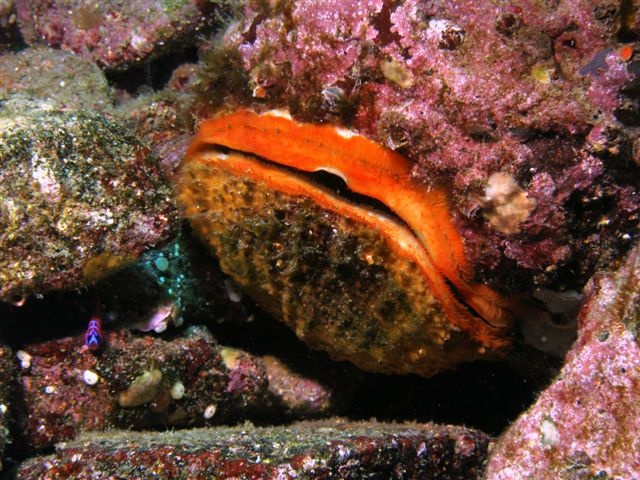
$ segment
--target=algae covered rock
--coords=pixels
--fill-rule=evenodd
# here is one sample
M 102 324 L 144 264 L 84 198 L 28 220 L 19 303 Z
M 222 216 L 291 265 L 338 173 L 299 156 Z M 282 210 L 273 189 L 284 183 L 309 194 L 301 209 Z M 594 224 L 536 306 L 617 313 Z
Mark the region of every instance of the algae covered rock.
M 589 299 L 580 314 L 578 339 L 566 358 L 565 365 L 557 379 L 543 392 L 535 404 L 511 426 L 498 442 L 491 455 L 486 478 L 493 480 L 520 478 L 581 478 L 623 479 L 640 478 L 640 321 L 640 244 L 631 251 L 625 264 L 614 274 L 597 275 L 588 286 Z
M 108 117 L 88 110 L 70 110 L 52 101 L 15 96 L 0 103 L 0 300 L 16 302 L 29 295 L 62 288 L 73 288 L 95 280 L 129 260 L 137 257 L 146 247 L 158 244 L 167 238 L 175 219 L 175 209 L 170 197 L 170 188 L 163 179 L 156 161 L 136 138 Z
M 113 93 L 104 74 L 96 64 L 67 52 L 44 47 L 23 50 L 16 53 L 5 53 L 0 60 L 0 96 L 18 93 L 39 98 L 51 98 L 67 106 L 73 106 L 100 110 L 104 110 L 113 103 Z
M 56 0 L 47 2 L 35 1 L 16 2 L 17 22 L 25 42 L 30 45 L 44 44 L 72 52 L 81 57 L 93 60 L 105 68 L 122 69 L 133 64 L 168 51 L 190 46 L 195 43 L 196 33 L 213 25 L 229 14 L 235 1 L 229 0 L 186 1 L 182 0 L 136 0 L 124 2 L 120 0 L 99 1 L 73 0 Z
M 102 431 L 116 429 L 158 429 L 201 426 L 278 416 L 293 419 L 332 414 L 344 394 L 328 384 L 288 371 L 276 371 L 273 359 L 266 360 L 241 350 L 220 346 L 204 327 L 191 327 L 188 336 L 165 340 L 149 336 L 137 336 L 126 330 L 104 332 L 104 344 L 97 355 L 82 346 L 82 336 L 68 337 L 26 345 L 16 355 L 21 358 L 22 395 L 24 408 L 16 417 L 22 429 L 22 447 L 34 449 L 48 448 L 58 442 L 73 440 L 83 431 Z M 0 404 L 8 402 L 2 398 L 2 352 L 0 348 Z M 0 448 L 2 436 L 2 415 L 0 415 Z
M 0 0 L 0 51 L 11 47 L 17 36 L 15 8 L 14 0 Z
M 479 431 L 462 427 L 430 424 L 387 424 L 375 422 L 351 423 L 330 420 L 325 422 L 306 422 L 285 426 L 255 428 L 249 425 L 155 433 L 114 431 L 96 434 L 85 434 L 75 441 L 61 444 L 54 455 L 33 458 L 21 464 L 16 475 L 18 479 L 55 478 L 129 478 L 145 479 L 170 478 L 232 478 L 278 480 L 339 478 L 344 479 L 423 479 L 428 478 L 468 480 L 480 478 L 489 438 Z

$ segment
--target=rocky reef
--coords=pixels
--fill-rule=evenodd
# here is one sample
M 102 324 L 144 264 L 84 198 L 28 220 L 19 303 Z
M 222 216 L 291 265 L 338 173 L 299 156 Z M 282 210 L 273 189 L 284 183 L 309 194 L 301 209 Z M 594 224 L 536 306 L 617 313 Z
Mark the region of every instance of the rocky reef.
M 564 366 L 556 379 L 540 396 L 531 408 L 520 417 L 501 437 L 492 451 L 486 479 L 539 478 L 543 476 L 578 478 L 637 478 L 640 474 L 640 338 L 640 245 L 637 245 L 617 272 L 596 275 L 586 288 L 587 301 L 580 313 L 578 339 L 567 355 Z
M 11 441 L 10 429 L 12 429 L 14 420 L 13 416 L 16 406 L 15 402 L 17 401 L 15 379 L 16 366 L 13 360 L 12 350 L 6 345 L 0 344 L 0 471 L 2 471 L 2 462 L 7 446 Z
M 24 415 L 19 418 L 23 440 L 22 448 L 40 449 L 75 438 L 81 431 L 101 431 L 122 428 L 132 429 L 171 428 L 231 423 L 244 419 L 257 419 L 287 410 L 297 417 L 327 415 L 341 395 L 332 392 L 331 387 L 308 379 L 305 385 L 295 380 L 295 373 L 287 369 L 278 359 L 270 358 L 266 363 L 257 357 L 237 349 L 220 346 L 204 328 L 191 328 L 187 337 L 167 341 L 147 336 L 139 338 L 126 331 L 106 333 L 103 349 L 96 355 L 84 346 L 82 338 L 70 337 L 26 346 L 16 353 L 20 363 Z
M 45 47 L 37 47 L 3 55 L 3 62 L 0 68 L 0 94 L 4 97 L 16 93 L 35 98 L 46 98 L 58 102 L 68 108 L 81 108 L 100 111 L 104 111 L 112 106 L 114 99 L 113 89 L 109 85 L 103 71 L 94 63 L 67 52 Z
M 27 297 L 58 288 L 72 288 L 98 280 L 111 271 L 136 258 L 144 249 L 164 241 L 175 224 L 176 212 L 170 196 L 170 188 L 161 175 L 156 161 L 146 147 L 119 125 L 104 115 L 84 109 L 78 110 L 69 109 L 52 100 L 41 100 L 17 96 L 0 102 L 0 145 L 2 209 L 0 243 L 0 298 L 7 302 L 19 303 Z
M 247 1 L 243 19 L 229 28 L 222 43 L 204 49 L 201 92 L 214 108 L 224 90 L 225 109 L 250 104 L 254 109 L 287 108 L 296 119 L 342 124 L 408 157 L 414 162 L 413 175 L 428 186 L 449 185 L 455 218 L 477 273 L 487 282 L 504 290 L 520 291 L 543 285 L 562 290 L 583 285 L 598 268 L 605 266 L 630 247 L 637 230 L 640 206 L 638 187 L 638 98 L 637 49 L 620 41 L 637 19 L 613 2 L 568 1 L 552 3 L 528 2 L 517 7 L 509 2 L 431 2 L 413 1 L 317 2 L 301 0 L 270 5 Z M 507 179 L 511 194 L 491 184 L 497 173 Z
M 336 421 L 325 421 L 264 429 L 247 426 L 236 429 L 194 429 L 179 435 L 172 433 L 147 433 L 113 432 L 83 436 L 61 448 L 54 456 L 38 458 L 23 464 L 17 473 L 18 479 L 52 478 L 107 478 L 115 475 L 129 478 L 133 476 L 140 479 L 201 478 L 289 479 L 302 478 L 357 478 L 370 477 L 416 479 L 435 476 L 444 479 L 479 479 L 488 444 L 488 438 L 480 432 L 458 427 L 442 427 L 434 425 L 415 425 L 365 423 L 361 424 Z
M 621 479 L 640 477 L 639 347 L 640 221 L 640 6 L 637 1 L 591 0 L 526 1 L 256 0 L 0 1 L 0 478 L 165 478 L 209 476 L 255 478 L 522 478 Z M 216 156 L 217 179 L 190 172 L 196 161 Z M 227 120 L 232 127 L 202 139 L 207 119 Z M 236 118 L 240 111 L 254 117 L 256 125 Z
M 71 2 L 57 1 L 44 3 L 37 1 L 16 1 L 16 14 L 21 34 L 29 45 L 43 44 L 69 51 L 95 62 L 100 66 L 112 69 L 122 69 L 147 58 L 171 51 L 180 51 L 193 44 L 198 32 L 220 22 L 225 15 L 224 9 L 230 7 L 233 2 L 223 0 L 219 1 L 151 1 L 139 0 L 124 3 L 75 0 Z
M 16 20 L 15 7 L 14 0 L 3 0 L 0 4 L 0 52 L 9 48 L 14 44 L 17 35 Z

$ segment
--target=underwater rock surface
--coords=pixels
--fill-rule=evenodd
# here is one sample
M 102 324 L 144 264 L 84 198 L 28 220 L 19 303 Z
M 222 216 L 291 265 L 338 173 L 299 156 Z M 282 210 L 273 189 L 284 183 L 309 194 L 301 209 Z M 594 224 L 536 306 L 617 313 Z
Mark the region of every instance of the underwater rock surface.
M 480 478 L 489 440 L 482 432 L 460 427 L 419 424 L 344 423 L 339 420 L 268 428 L 255 428 L 249 425 L 232 428 L 198 429 L 180 432 L 149 433 L 115 432 L 83 435 L 76 441 L 60 445 L 56 454 L 27 461 L 21 465 L 17 473 L 17 479 L 110 478 L 164 479 L 179 478 L 237 478 L 270 480 L 344 478 L 422 479 L 427 478 L 470 480 Z
M 222 45 L 204 46 L 200 90 L 212 109 L 232 110 L 236 105 L 258 109 L 288 108 L 297 120 L 337 123 L 363 134 L 415 161 L 413 176 L 428 186 L 450 185 L 455 220 L 466 241 L 466 249 L 481 278 L 496 288 L 522 292 L 538 285 L 561 289 L 581 287 L 598 268 L 602 268 L 631 247 L 640 214 L 640 175 L 633 146 L 638 130 L 638 49 L 619 42 L 620 22 L 633 21 L 614 1 L 527 2 L 520 7 L 504 2 L 342 1 L 320 2 L 301 0 L 274 4 L 246 1 L 244 17 L 227 31 Z M 505 203 L 498 200 L 490 180 L 497 173 L 509 178 L 513 188 Z
M 9 48 L 15 40 L 17 32 L 16 17 L 14 0 L 2 0 L 0 3 L 0 51 Z
M 218 1 L 214 0 L 0 1 L 0 52 L 0 67 L 0 153 L 6 153 L 6 122 L 20 119 L 18 145 L 0 164 L 0 303 L 0 334 L 0 467 L 10 476 L 19 461 L 23 478 L 109 476 L 166 478 L 197 473 L 278 478 L 331 475 L 359 478 L 369 473 L 387 478 L 482 478 L 488 438 L 479 432 L 455 427 L 376 424 L 342 427 L 334 423 L 258 430 L 248 426 L 194 431 L 188 427 L 249 420 L 261 423 L 335 414 L 335 400 L 365 375 L 354 367 L 336 384 L 299 372 L 300 358 L 290 363 L 279 360 L 292 344 L 278 341 L 290 331 L 253 335 L 247 328 L 267 319 L 240 304 L 241 291 L 217 270 L 199 276 L 213 288 L 191 290 L 191 268 L 206 272 L 208 260 L 200 254 L 189 265 L 183 247 L 175 248 L 175 216 L 168 181 L 201 119 L 243 108 L 259 112 L 288 108 L 296 121 L 346 127 L 403 155 L 411 164 L 411 180 L 426 190 L 443 189 L 476 281 L 506 295 L 548 292 L 550 297 L 577 296 L 593 273 L 618 263 L 637 241 L 640 216 L 640 10 L 635 2 L 613 0 L 501 1 L 348 0 Z M 582 478 L 638 478 L 638 370 L 637 259 L 615 274 L 597 274 L 588 288 L 591 301 L 582 314 L 580 336 L 560 377 L 498 442 L 488 467 L 491 478 L 552 475 Z M 531 403 L 531 377 L 547 379 L 558 363 L 531 353 L 516 332 L 509 358 L 529 376 L 501 376 L 471 364 L 466 377 L 447 374 L 431 380 L 370 374 L 366 389 L 345 402 L 352 418 L 420 419 L 481 426 L 494 434 Z M 89 353 L 78 333 L 92 316 L 91 308 L 104 308 L 106 345 Z M 182 308 L 185 324 L 206 323 L 224 348 L 203 333 L 161 332 Z M 304 443 L 301 456 L 256 463 L 258 455 L 297 448 L 307 436 L 317 436 L 324 444 Z M 141 264 L 81 293 L 58 290 L 84 286 L 136 257 Z M 538 340 L 564 352 L 552 325 L 561 314 L 534 330 Z M 232 3 L 243 7 L 237 17 L 211 36 Z M 64 439 L 53 456 L 24 459 Z M 143 434 L 128 429 L 176 427 L 184 430 Z M 332 291 L 311 292 L 309 298 L 330 302 Z M 46 309 L 59 297 L 70 301 L 54 313 Z M 94 432 L 75 440 L 81 431 L 119 428 L 114 434 Z M 152 331 L 148 336 L 114 329 L 129 327 Z M 129 274 L 143 269 L 144 289 Z M 230 441 L 242 445 L 238 457 L 231 456 Z M 10 97 L 16 93 L 59 101 Z M 335 364 L 323 357 L 329 377 Z M 28 411 L 16 400 L 25 392 Z M 37 294 L 20 309 L 25 294 Z M 371 326 L 365 343 L 379 333 Z M 300 345 L 301 357 L 314 355 Z M 477 417 L 497 420 L 474 424 Z
M 2 471 L 2 467 L 5 450 L 8 444 L 12 441 L 10 429 L 14 420 L 14 408 L 17 397 L 15 389 L 16 375 L 16 370 L 11 349 L 0 342 L 0 471 Z
M 104 68 L 120 69 L 145 59 L 160 52 L 192 45 L 199 30 L 220 20 L 224 13 L 214 14 L 216 10 L 222 10 L 233 2 L 225 1 L 157 1 L 139 0 L 123 2 L 119 1 L 88 2 L 83 0 L 42 2 L 38 0 L 17 1 L 16 10 L 20 33 L 29 45 L 43 44 L 70 51 L 80 56 L 94 61 Z
M 25 444 L 22 448 L 46 448 L 57 442 L 74 439 L 81 431 L 100 431 L 118 428 L 139 429 L 188 427 L 235 422 L 246 418 L 259 419 L 271 414 L 297 419 L 330 414 L 335 408 L 335 402 L 344 395 L 311 378 L 303 378 L 274 358 L 263 361 L 258 357 L 234 348 L 220 346 L 204 328 L 193 328 L 191 336 L 168 341 L 148 336 L 137 337 L 126 331 L 105 332 L 105 346 L 96 354 L 84 347 L 82 338 L 70 337 L 29 345 L 17 352 L 20 363 L 21 396 L 24 400 L 24 413 L 16 412 Z
M 578 339 L 567 356 L 565 364 L 557 379 L 541 395 L 531 408 L 518 419 L 497 442 L 488 462 L 487 480 L 508 480 L 516 478 L 560 478 L 571 473 L 571 478 L 640 478 L 640 351 L 640 244 L 631 251 L 624 265 L 615 273 L 597 274 L 587 288 L 589 299 L 580 314 Z
M 39 47 L 6 54 L 0 56 L 0 96 L 6 96 L 17 93 L 27 96 L 57 101 L 68 108 L 83 108 L 100 111 L 105 111 L 114 102 L 114 95 L 104 74 L 96 64 L 71 53 L 45 47 Z
M 143 145 L 118 124 L 106 116 L 84 109 L 68 109 L 53 101 L 37 100 L 16 96 L 0 103 L 0 196 L 4 200 L 0 206 L 0 300 L 16 303 L 30 295 L 56 289 L 74 288 L 97 280 L 121 265 L 136 258 L 144 249 L 164 242 L 175 225 L 176 213 L 169 186 L 161 175 L 157 162 Z

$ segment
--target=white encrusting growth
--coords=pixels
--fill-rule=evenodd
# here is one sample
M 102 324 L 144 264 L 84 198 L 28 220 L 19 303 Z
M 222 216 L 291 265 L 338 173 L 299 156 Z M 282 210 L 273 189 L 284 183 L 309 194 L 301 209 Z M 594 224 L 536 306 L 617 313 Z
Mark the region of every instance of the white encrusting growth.
M 540 428 L 541 439 L 541 443 L 546 446 L 554 446 L 559 442 L 560 438 L 560 434 L 553 420 L 549 418 L 545 418 L 541 423 Z
M 356 136 L 359 136 L 359 134 L 351 130 L 350 130 L 343 128 L 337 127 L 335 131 L 339 134 L 338 135 L 346 139 L 349 139 Z
M 271 110 L 266 112 L 262 115 L 284 118 L 290 120 L 292 120 L 291 114 L 288 111 L 284 110 Z

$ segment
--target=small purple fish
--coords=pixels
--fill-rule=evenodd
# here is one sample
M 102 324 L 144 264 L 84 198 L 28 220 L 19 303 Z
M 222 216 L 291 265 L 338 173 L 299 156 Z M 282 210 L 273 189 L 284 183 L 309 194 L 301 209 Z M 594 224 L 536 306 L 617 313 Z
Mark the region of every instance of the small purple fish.
M 100 316 L 93 316 L 89 322 L 87 330 L 84 337 L 85 341 L 85 345 L 92 351 L 97 351 L 101 346 L 103 342 L 103 338 L 101 320 Z

